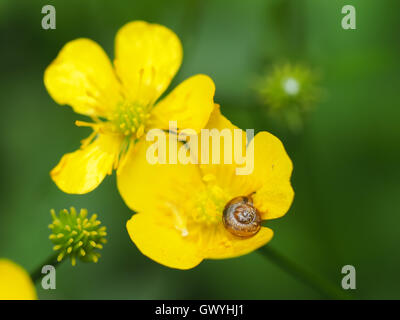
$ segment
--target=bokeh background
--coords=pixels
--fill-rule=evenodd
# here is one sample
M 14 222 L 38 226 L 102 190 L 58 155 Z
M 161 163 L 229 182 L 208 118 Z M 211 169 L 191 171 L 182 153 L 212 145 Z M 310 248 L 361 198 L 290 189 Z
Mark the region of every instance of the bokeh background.
M 40 299 L 320 299 L 320 295 L 284 272 L 257 252 L 235 259 L 203 262 L 197 268 L 187 271 L 172 270 L 157 264 L 142 255 L 128 237 L 125 224 L 132 214 L 118 195 L 114 175 L 106 179 L 99 188 L 85 196 L 70 196 L 59 191 L 49 177 L 49 172 L 64 153 L 75 150 L 90 130 L 75 127 L 74 122 L 78 117 L 70 108 L 58 106 L 48 95 L 43 84 L 43 72 L 66 42 L 79 37 L 87 37 L 99 42 L 112 58 L 114 37 L 119 28 L 128 21 L 140 19 L 165 25 L 174 30 L 182 40 L 185 54 L 183 65 L 171 87 L 193 74 L 206 72 L 216 83 L 216 101 L 221 104 L 223 113 L 242 128 L 271 131 L 283 141 L 294 163 L 293 183 L 296 194 L 294 204 L 286 216 L 270 223 L 276 234 L 270 245 L 306 268 L 340 285 L 342 265 L 353 264 L 357 271 L 357 289 L 354 296 L 363 299 L 387 299 L 400 298 L 400 258 L 399 254 L 400 194 L 400 142 L 399 63 L 400 2 L 387 0 L 298 0 L 160 1 L 58 0 L 0 0 L 0 7 L 0 153 L 0 256 L 9 258 L 32 271 L 53 252 L 49 239 L 50 208 L 60 209 L 71 206 L 88 208 L 90 212 L 97 212 L 108 229 L 109 240 L 97 265 L 79 263 L 76 268 L 65 262 L 57 270 L 57 290 L 45 291 L 37 286 Z M 253 88 L 254 80 L 262 71 L 281 61 L 300 61 L 319 70 L 324 96 L 309 116 L 304 131 L 295 134 L 267 116 Z M 41 29 L 41 7 L 47 4 L 53 4 L 57 11 L 57 30 Z M 357 9 L 357 30 L 343 30 L 341 8 L 352 3 Z

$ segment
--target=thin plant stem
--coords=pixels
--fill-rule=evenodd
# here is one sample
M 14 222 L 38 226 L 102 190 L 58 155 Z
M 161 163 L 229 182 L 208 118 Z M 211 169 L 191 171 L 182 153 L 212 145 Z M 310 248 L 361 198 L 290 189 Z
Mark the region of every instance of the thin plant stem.
M 295 278 L 318 292 L 327 299 L 334 299 L 347 300 L 352 298 L 350 295 L 334 284 L 322 277 L 307 270 L 280 253 L 275 249 L 271 248 L 271 246 L 265 246 L 257 251 L 278 266 L 283 270 Z
M 63 260 L 60 263 L 57 259 L 58 254 L 57 252 L 53 254 L 47 259 L 47 260 L 36 268 L 30 275 L 33 282 L 35 283 L 41 279 L 43 275 L 42 272 L 42 270 L 43 266 L 47 265 L 51 265 L 55 267 L 56 268 Z

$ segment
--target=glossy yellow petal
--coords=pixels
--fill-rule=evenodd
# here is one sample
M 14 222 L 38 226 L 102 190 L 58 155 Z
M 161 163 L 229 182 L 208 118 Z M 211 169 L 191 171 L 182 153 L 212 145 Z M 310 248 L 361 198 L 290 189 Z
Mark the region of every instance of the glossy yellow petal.
M 132 240 L 141 252 L 148 257 L 161 264 L 171 268 L 182 269 L 189 269 L 198 265 L 204 259 L 198 253 L 197 247 L 195 243 L 187 240 L 180 230 L 175 229 L 171 220 L 154 213 L 140 213 L 134 215 L 127 223 L 127 230 Z
M 258 189 L 256 193 L 253 197 L 254 204 L 259 211 L 261 215 L 262 219 L 275 219 L 280 217 L 286 214 L 290 207 L 293 201 L 294 196 L 294 192 L 292 187 L 289 181 L 284 181 L 276 179 L 272 179 L 265 183 L 262 188 Z
M 119 94 L 120 86 L 115 76 L 111 63 L 103 50 L 98 44 L 91 40 L 82 38 L 67 43 L 62 49 L 55 60 L 49 65 L 45 72 L 44 78 L 44 82 L 47 89 L 52 98 L 59 104 L 68 104 L 78 113 L 90 116 L 100 116 L 107 117 L 121 99 Z
M 200 74 L 189 78 L 176 87 L 169 95 L 156 104 L 149 122 L 152 127 L 169 130 L 169 121 L 176 121 L 179 129 L 185 129 L 189 128 L 199 132 L 207 123 L 214 106 L 213 98 L 215 91 L 215 86 L 212 80 L 208 76 Z
M 74 152 L 66 154 L 63 156 L 58 164 L 50 173 L 53 180 L 62 191 L 66 193 L 77 194 L 83 194 L 92 191 L 100 184 L 107 174 L 112 174 L 113 165 L 119 153 L 122 141 L 119 136 L 99 134 L 97 138 L 90 144 Z
M 182 59 L 182 47 L 179 39 L 172 31 L 163 26 L 155 24 L 151 24 L 141 21 L 135 21 L 127 24 L 120 29 L 117 34 L 115 48 L 116 52 L 115 65 L 116 71 L 124 87 L 124 93 L 128 100 L 144 106 L 154 103 L 159 96 L 163 93 L 180 67 Z
M 220 144 L 220 148 L 213 149 L 213 139 L 211 135 L 208 140 L 209 148 L 202 148 L 199 144 L 199 152 L 200 166 L 204 176 L 214 176 L 217 184 L 233 197 L 247 195 L 254 191 L 258 186 L 254 180 L 248 175 L 238 175 L 236 169 L 240 166 L 237 160 L 242 157 L 244 158 L 246 154 L 246 133 L 242 130 L 233 124 L 221 114 L 219 106 L 216 105 L 205 128 L 211 131 L 216 129 L 221 133 Z M 208 150 L 208 160 L 209 164 L 205 164 L 201 159 Z M 231 140 L 224 137 L 224 132 L 231 136 Z M 214 156 L 219 153 L 219 160 Z M 213 159 L 220 161 L 215 164 Z M 228 144 L 232 147 L 225 149 Z M 235 139 L 235 130 L 237 135 Z
M 253 198 L 255 206 L 260 210 L 263 219 L 272 219 L 277 218 L 285 214 L 288 210 L 293 200 L 294 193 L 290 183 L 290 178 L 293 167 L 292 163 L 285 150 L 280 140 L 268 132 L 259 132 L 249 144 L 244 152 L 246 135 L 242 130 L 242 146 L 236 145 L 233 137 L 232 158 L 232 165 L 224 164 L 223 148 L 224 144 L 221 143 L 220 156 L 220 164 L 216 164 L 200 165 L 204 175 L 211 174 L 216 177 L 216 181 L 218 185 L 229 193 L 232 197 L 248 195 L 254 192 Z M 220 113 L 219 109 L 215 109 L 210 118 L 209 122 L 206 127 L 210 129 L 215 128 L 221 131 L 225 128 L 233 132 L 237 127 L 235 126 Z M 239 156 L 249 156 L 244 165 L 238 165 L 234 158 L 235 154 Z M 237 169 L 246 167 L 247 165 L 249 174 L 243 175 L 238 175 Z M 211 156 L 213 152 L 210 147 L 209 151 Z M 225 143 L 224 138 L 220 141 Z M 212 141 L 210 137 L 210 146 Z
M 29 275 L 23 268 L 11 261 L 6 259 L 0 259 L 0 300 L 33 300 L 37 299 L 37 297 L 34 285 Z
M 172 156 L 165 155 L 165 164 L 156 163 L 152 165 L 147 158 L 155 153 L 148 151 L 150 147 L 155 145 L 158 141 L 156 137 L 155 142 L 146 141 L 143 139 L 129 150 L 124 161 L 120 166 L 117 172 L 117 182 L 119 191 L 126 204 L 133 210 L 137 212 L 157 212 L 161 210 L 168 211 L 180 210 L 181 206 L 185 204 L 187 199 L 190 199 L 200 188 L 204 188 L 202 183 L 200 171 L 197 165 L 191 164 L 184 165 L 178 161 L 176 164 L 168 164 L 170 160 L 173 161 Z M 169 148 L 173 145 L 169 141 L 169 137 L 176 140 L 176 136 L 165 134 L 166 140 L 164 152 L 169 152 Z M 179 143 L 176 150 L 170 152 L 178 156 L 180 148 L 185 148 L 183 144 Z M 157 155 L 163 154 L 161 144 Z
M 243 239 L 233 235 L 227 231 L 221 223 L 213 231 L 204 229 L 202 237 L 204 238 L 202 248 L 201 246 L 201 251 L 205 258 L 214 259 L 221 259 L 237 257 L 251 252 L 261 247 L 270 241 L 273 236 L 273 231 L 263 226 L 258 233 L 252 237 Z
M 278 138 L 267 132 L 259 132 L 256 136 L 250 143 L 254 145 L 254 171 L 250 178 L 258 181 L 261 186 L 253 197 L 254 205 L 261 211 L 263 219 L 273 219 L 283 216 L 288 210 L 293 200 L 294 194 L 293 190 L 290 184 L 290 179 L 293 167 L 290 159 L 286 152 L 282 143 Z

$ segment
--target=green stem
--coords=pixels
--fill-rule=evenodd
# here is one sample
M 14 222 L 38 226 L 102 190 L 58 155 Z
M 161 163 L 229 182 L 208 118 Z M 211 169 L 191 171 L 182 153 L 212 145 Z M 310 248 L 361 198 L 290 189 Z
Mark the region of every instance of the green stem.
M 56 268 L 63 260 L 61 262 L 57 261 L 58 252 L 57 254 L 57 252 L 53 254 L 47 259 L 47 260 L 36 268 L 30 275 L 34 283 L 35 283 L 41 279 L 43 275 L 42 272 L 42 270 L 43 266 L 47 265 L 51 265 L 55 267 Z
M 317 291 L 323 296 L 328 299 L 338 299 L 342 300 L 347 299 L 351 299 L 352 297 L 337 286 L 332 283 L 324 278 L 320 276 L 310 272 L 294 262 L 289 259 L 274 249 L 269 246 L 265 246 L 259 250 L 260 253 L 278 266 L 292 276 Z

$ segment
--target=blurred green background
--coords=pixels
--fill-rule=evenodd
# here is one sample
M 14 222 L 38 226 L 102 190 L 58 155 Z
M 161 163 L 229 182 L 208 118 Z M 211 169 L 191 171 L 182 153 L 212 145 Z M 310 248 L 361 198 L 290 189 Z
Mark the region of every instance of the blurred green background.
M 88 37 L 98 42 L 112 58 L 114 37 L 119 28 L 128 21 L 140 19 L 165 25 L 174 30 L 183 42 L 185 56 L 182 67 L 171 87 L 193 74 L 206 72 L 216 83 L 216 101 L 221 104 L 223 113 L 240 127 L 271 131 L 283 141 L 294 164 L 293 184 L 296 194 L 294 204 L 286 216 L 270 223 L 276 234 L 270 245 L 300 264 L 340 285 L 342 265 L 353 264 L 357 271 L 357 290 L 353 293 L 359 298 L 400 299 L 400 257 L 399 253 L 400 195 L 399 60 L 400 2 L 385 0 L 291 0 L 168 1 L 50 0 L 0 0 L 0 103 L 1 107 L 0 126 L 0 257 L 10 258 L 30 270 L 41 264 L 52 252 L 49 239 L 50 208 L 85 207 L 98 214 L 110 233 L 98 265 L 80 263 L 74 268 L 66 262 L 57 269 L 57 289 L 49 292 L 37 287 L 40 299 L 319 299 L 320 295 L 284 272 L 257 252 L 235 259 L 203 262 L 197 268 L 187 271 L 172 270 L 157 264 L 141 254 L 130 240 L 124 225 L 131 214 L 117 193 L 114 174 L 93 192 L 82 197 L 63 194 L 50 179 L 49 173 L 64 153 L 76 150 L 80 140 L 88 135 L 90 129 L 74 127 L 74 121 L 79 117 L 70 108 L 58 106 L 48 95 L 43 84 L 43 72 L 66 42 L 79 37 Z M 266 116 L 252 88 L 254 79 L 266 68 L 279 61 L 300 61 L 318 69 L 321 74 L 325 95 L 309 118 L 304 132 L 296 135 Z M 46 4 L 53 4 L 57 11 L 57 30 L 41 29 L 41 8 Z M 343 30 L 341 8 L 347 4 L 355 5 L 357 12 L 357 30 Z

